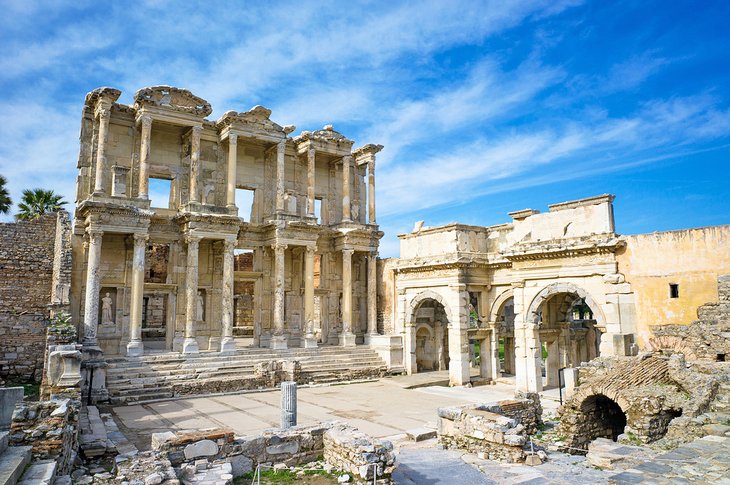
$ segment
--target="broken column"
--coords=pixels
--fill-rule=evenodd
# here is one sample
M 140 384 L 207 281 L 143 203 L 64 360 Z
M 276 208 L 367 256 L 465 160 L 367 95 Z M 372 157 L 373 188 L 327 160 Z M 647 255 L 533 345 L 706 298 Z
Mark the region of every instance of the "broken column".
M 281 428 L 289 428 L 297 424 L 297 386 L 296 382 L 289 381 L 281 382 Z

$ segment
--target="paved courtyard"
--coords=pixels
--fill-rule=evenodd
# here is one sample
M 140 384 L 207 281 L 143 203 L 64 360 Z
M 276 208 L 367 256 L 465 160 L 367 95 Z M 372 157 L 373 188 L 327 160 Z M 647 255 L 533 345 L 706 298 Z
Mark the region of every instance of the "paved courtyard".
M 311 424 L 319 421 L 340 420 L 348 422 L 374 437 L 393 437 L 411 429 L 426 426 L 436 427 L 436 411 L 438 407 L 476 402 L 489 402 L 513 397 L 513 386 L 505 384 L 467 388 L 454 388 L 431 386 L 407 389 L 410 384 L 421 385 L 425 382 L 410 380 L 406 376 L 356 384 L 302 388 L 298 389 L 298 424 Z M 280 417 L 280 391 L 266 391 L 238 394 L 187 398 L 112 408 L 121 428 L 140 449 L 148 449 L 152 433 L 170 430 L 200 429 L 224 426 L 231 428 L 239 435 L 256 434 L 267 428 L 278 426 Z M 553 403 L 547 401 L 543 404 L 549 408 Z

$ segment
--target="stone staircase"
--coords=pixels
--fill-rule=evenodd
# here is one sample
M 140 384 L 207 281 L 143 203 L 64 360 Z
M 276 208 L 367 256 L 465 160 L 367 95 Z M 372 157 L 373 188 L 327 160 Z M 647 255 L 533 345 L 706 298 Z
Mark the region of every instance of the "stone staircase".
M 16 447 L 12 446 L 8 446 L 8 441 L 9 433 L 3 430 L 0 434 L 0 485 L 16 485 L 31 459 L 31 446 L 26 446 Z
M 329 383 L 378 377 L 387 374 L 387 366 L 375 351 L 365 346 L 352 347 L 324 346 L 314 349 L 297 348 L 277 351 L 263 348 L 240 349 L 234 354 L 225 355 L 215 352 L 203 352 L 196 356 L 184 356 L 179 353 L 152 354 L 137 358 L 108 358 L 107 386 L 112 404 L 129 404 L 184 395 L 202 394 L 268 387 L 255 374 L 255 365 L 275 361 L 298 361 L 301 366 L 298 383 Z

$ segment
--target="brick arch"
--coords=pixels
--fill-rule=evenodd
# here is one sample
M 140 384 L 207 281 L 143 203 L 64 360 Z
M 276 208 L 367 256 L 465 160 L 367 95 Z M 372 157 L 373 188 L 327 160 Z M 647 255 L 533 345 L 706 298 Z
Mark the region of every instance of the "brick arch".
M 598 395 L 602 395 L 614 401 L 628 417 L 628 411 L 630 404 L 623 395 L 620 390 L 610 385 L 600 386 L 594 386 L 578 387 L 576 393 L 571 397 L 571 401 L 575 404 L 576 409 L 581 410 L 585 401 L 590 398 Z
M 452 320 L 452 314 L 450 309 L 443 296 L 432 290 L 424 290 L 412 298 L 410 302 L 408 315 L 409 315 L 410 322 L 415 323 L 415 312 L 420 305 L 420 304 L 429 299 L 433 299 L 443 306 L 448 322 L 441 322 L 448 325 Z
M 601 307 L 593 297 L 586 291 L 582 288 L 572 283 L 552 283 L 541 290 L 532 301 L 526 314 L 528 322 L 537 323 L 538 316 L 537 313 L 543 303 L 553 296 L 561 294 L 574 294 L 583 299 L 593 312 L 593 316 L 599 326 L 605 326 L 606 320 Z
M 662 336 L 649 338 L 649 346 L 654 351 L 670 350 L 674 352 L 684 354 L 685 358 L 689 360 L 697 360 L 698 357 L 694 349 L 690 347 L 684 339 L 676 336 L 666 335 Z
M 513 289 L 509 289 L 501 293 L 494 301 L 490 310 L 489 317 L 489 322 L 495 322 L 497 319 L 502 306 L 511 298 L 515 295 Z

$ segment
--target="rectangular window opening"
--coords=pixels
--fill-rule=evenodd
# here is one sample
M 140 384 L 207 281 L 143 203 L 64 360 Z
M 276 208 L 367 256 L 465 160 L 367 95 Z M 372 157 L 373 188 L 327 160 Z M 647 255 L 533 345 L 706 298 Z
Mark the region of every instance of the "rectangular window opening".
M 669 284 L 670 296 L 670 298 L 679 298 L 679 285 L 677 284 Z
M 238 208 L 238 216 L 248 222 L 255 222 L 253 213 L 255 190 L 251 189 L 237 188 L 235 192 L 235 203 Z
M 250 272 L 254 271 L 253 266 L 254 255 L 254 251 L 249 249 L 234 249 L 234 271 L 245 271 Z
M 150 177 L 149 180 L 149 194 L 150 204 L 152 208 L 161 208 L 166 209 L 170 208 L 171 180 L 162 178 Z
M 314 214 L 316 218 L 318 223 L 323 223 L 322 218 L 321 210 L 322 208 L 322 199 L 320 198 L 315 198 L 314 205 Z

